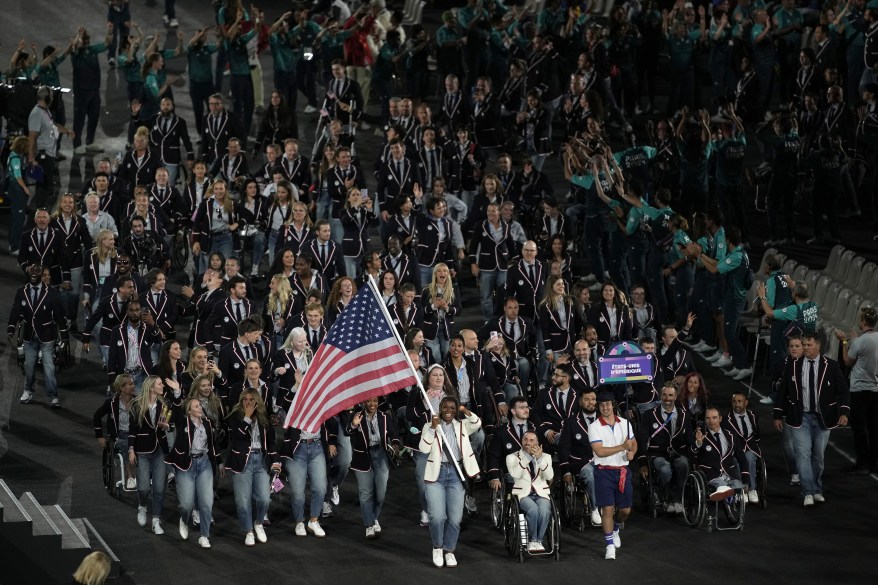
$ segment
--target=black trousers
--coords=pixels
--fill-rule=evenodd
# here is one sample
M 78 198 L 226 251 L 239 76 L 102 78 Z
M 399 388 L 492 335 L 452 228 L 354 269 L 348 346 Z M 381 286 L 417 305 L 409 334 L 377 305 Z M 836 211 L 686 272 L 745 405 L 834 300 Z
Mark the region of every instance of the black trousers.
M 852 428 L 856 457 L 856 466 L 871 467 L 874 471 L 878 464 L 878 392 L 860 391 L 850 393 L 851 409 L 850 423 Z
M 42 182 L 38 183 L 33 197 L 30 201 L 28 207 L 28 216 L 33 216 L 32 212 L 38 209 L 49 209 L 55 200 L 57 165 L 56 159 L 41 151 L 36 157 L 36 161 L 43 171 L 43 178 Z
M 99 90 L 79 90 L 74 92 L 74 118 L 73 131 L 75 135 L 73 142 L 74 149 L 82 144 L 82 133 L 86 118 L 88 118 L 87 132 L 85 142 L 86 145 L 92 144 L 95 139 L 95 135 L 101 108 L 101 99 Z

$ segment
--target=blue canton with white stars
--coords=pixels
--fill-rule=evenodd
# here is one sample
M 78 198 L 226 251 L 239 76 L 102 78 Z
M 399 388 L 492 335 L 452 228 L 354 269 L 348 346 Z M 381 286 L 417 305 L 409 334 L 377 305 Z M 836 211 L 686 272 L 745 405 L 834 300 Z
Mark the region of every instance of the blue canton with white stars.
M 348 307 L 342 312 L 335 324 L 331 327 L 326 342 L 348 353 L 365 346 L 383 341 L 393 336 L 379 307 L 374 293 L 367 286 L 362 288 L 352 300 Z

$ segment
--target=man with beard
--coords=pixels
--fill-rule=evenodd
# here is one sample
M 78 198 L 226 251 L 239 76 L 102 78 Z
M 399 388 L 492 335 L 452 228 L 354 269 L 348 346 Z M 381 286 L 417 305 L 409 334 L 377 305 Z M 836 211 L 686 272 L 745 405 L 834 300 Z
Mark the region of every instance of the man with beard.
M 146 229 L 144 218 L 135 215 L 130 221 L 131 233 L 124 241 L 122 248 L 128 254 L 139 273 L 144 274 L 150 270 L 158 268 L 166 270 L 170 269 L 170 257 L 167 246 L 163 240 L 155 231 Z
M 575 477 L 583 482 L 588 492 L 592 508 L 591 519 L 592 524 L 596 526 L 601 524 L 601 514 L 596 502 L 593 453 L 588 432 L 589 426 L 597 419 L 596 400 L 596 390 L 592 387 L 584 389 L 579 396 L 579 411 L 567 418 L 562 431 L 558 451 L 560 466 L 560 472 L 565 483 L 572 484 Z
M 42 282 L 43 268 L 40 264 L 33 264 L 27 268 L 28 284 L 17 290 L 10 312 L 7 331 L 10 346 L 17 346 L 19 341 L 15 338 L 16 328 L 20 321 L 22 326 L 20 338 L 23 346 L 26 381 L 24 390 L 20 398 L 22 405 L 32 401 L 34 391 L 35 369 L 38 353 L 41 354 L 47 395 L 52 408 L 60 408 L 60 403 L 55 375 L 54 355 L 56 342 L 59 332 L 65 336 L 67 332 L 67 323 L 60 293 L 54 288 Z
M 112 330 L 108 353 L 107 368 L 108 379 L 110 384 L 115 380 L 116 376 L 124 373 L 130 375 L 135 383 L 135 392 L 139 393 L 142 384 L 146 377 L 153 374 L 156 364 L 152 361 L 151 345 L 161 342 L 161 337 L 151 314 L 147 311 L 142 311 L 139 300 L 133 298 L 128 303 L 126 313 L 126 321 Z
M 185 120 L 176 115 L 174 103 L 170 97 L 164 97 L 160 103 L 160 112 L 150 132 L 150 141 L 159 154 L 163 165 L 168 171 L 169 177 L 169 184 L 173 187 L 176 183 L 179 168 L 185 153 L 187 164 L 191 169 L 194 158 L 194 151 Z
M 83 330 L 82 341 L 83 351 L 87 353 L 90 349 L 91 333 L 97 323 L 101 321 L 101 327 L 99 335 L 99 343 L 104 365 L 108 364 L 109 347 L 113 330 L 120 326 L 124 320 L 127 313 L 127 304 L 132 300 L 137 298 L 137 291 L 134 280 L 128 275 L 120 275 L 114 278 L 108 278 L 106 282 L 112 281 L 113 287 L 110 294 L 102 296 L 97 308 L 87 320 Z M 121 262 L 120 258 L 117 262 Z

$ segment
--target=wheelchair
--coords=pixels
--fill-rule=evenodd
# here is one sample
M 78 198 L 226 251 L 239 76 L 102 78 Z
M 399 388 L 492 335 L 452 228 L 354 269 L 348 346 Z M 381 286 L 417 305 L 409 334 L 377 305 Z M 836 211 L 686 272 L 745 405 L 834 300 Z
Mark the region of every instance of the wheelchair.
M 123 493 L 136 491 L 136 488 L 130 490 L 126 486 L 126 468 L 124 455 L 115 449 L 115 440 L 107 438 L 102 454 L 102 470 L 104 487 L 111 496 L 120 497 Z
M 552 556 L 557 562 L 560 558 L 560 536 L 561 532 L 560 517 L 554 499 L 550 497 L 551 512 L 551 519 L 544 538 L 545 550 L 541 552 L 532 552 L 527 550 L 527 544 L 529 540 L 528 528 L 526 518 L 519 506 L 519 501 L 517 496 L 512 495 L 510 490 L 504 502 L 503 519 L 504 544 L 509 557 L 516 558 L 521 564 L 526 556 Z
M 641 505 L 645 514 L 657 518 L 663 511 L 663 505 L 668 499 L 670 486 L 666 487 L 662 486 L 658 478 L 658 473 L 655 466 L 653 457 L 647 457 L 646 469 L 647 473 L 646 479 L 638 473 L 639 481 L 639 489 Z
M 500 530 L 504 530 L 505 518 L 505 514 L 507 510 L 507 498 L 511 498 L 511 486 L 501 477 L 499 488 L 491 489 L 490 510 L 491 521 L 493 528 Z
M 560 511 L 560 516 L 564 526 L 583 532 L 594 525 L 590 517 L 595 506 L 590 498 L 586 484 L 579 477 L 575 477 L 573 482 L 569 484 L 563 481 L 558 482 L 557 498 Z
M 743 488 L 734 489 L 729 496 L 720 501 L 712 501 L 709 497 L 709 487 L 705 474 L 699 470 L 693 470 L 688 474 L 684 486 L 682 503 L 684 519 L 691 528 L 699 528 L 707 519 L 707 532 L 733 530 L 743 530 L 747 499 Z M 720 506 L 728 522 L 728 526 L 721 526 L 718 518 Z

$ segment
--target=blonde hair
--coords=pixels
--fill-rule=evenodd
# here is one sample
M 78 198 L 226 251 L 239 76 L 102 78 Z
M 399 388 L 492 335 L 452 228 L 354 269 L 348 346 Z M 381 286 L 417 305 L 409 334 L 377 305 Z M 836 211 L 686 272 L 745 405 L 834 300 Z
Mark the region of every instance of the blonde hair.
M 450 271 L 448 267 L 445 263 L 437 263 L 433 268 L 431 281 L 430 284 L 426 287 L 431 297 L 435 299 L 439 296 L 436 278 L 437 271 L 441 268 L 443 268 L 449 272 L 447 284 L 441 296 L 448 304 L 452 304 L 454 299 L 454 294 L 453 285 L 451 281 Z
M 156 383 L 162 382 L 159 376 L 148 376 L 144 381 L 141 387 L 141 391 L 135 400 L 135 410 L 138 424 L 143 424 L 145 420 L 150 407 L 150 398 L 152 394 L 152 390 Z M 164 401 L 160 396 L 157 400 L 161 406 L 164 406 Z
M 546 293 L 541 303 L 551 310 L 558 310 L 561 304 L 566 301 L 572 308 L 573 304 L 573 299 L 569 294 L 557 295 L 553 289 L 555 283 L 560 280 L 563 281 L 562 276 L 550 275 L 546 282 L 545 289 Z
M 303 224 L 310 229 L 313 225 L 306 203 L 296 200 L 291 203 L 291 211 L 287 219 L 284 223 L 284 225 L 291 225 L 293 222 L 294 214 L 297 208 L 301 208 L 305 212 Z
M 109 235 L 115 238 L 115 234 L 111 230 L 105 229 L 101 229 L 98 233 L 95 239 L 95 246 L 93 250 L 93 255 L 97 256 L 98 261 L 102 263 L 108 258 L 114 258 L 118 255 L 115 246 L 108 249 L 103 248 L 102 243 L 105 237 Z
M 148 149 L 149 129 L 145 126 L 139 126 L 134 136 L 134 140 L 139 138 L 147 140 L 147 147 Z
M 269 428 L 265 404 L 258 390 L 246 387 L 242 390 L 237 403 L 230 414 L 230 416 L 238 411 L 243 416 L 244 411 L 243 404 L 243 399 L 248 396 L 254 397 L 256 404 L 256 410 L 255 414 L 259 424 L 267 432 L 274 432 L 272 428 Z
M 58 196 L 55 207 L 51 215 L 52 218 L 56 218 L 61 217 L 62 213 L 61 206 L 62 200 L 67 197 L 71 198 L 74 202 L 75 206 L 75 196 L 71 193 L 63 193 Z M 77 215 L 74 207 L 73 214 L 75 216 Z
M 277 274 L 272 277 L 272 281 L 276 286 L 275 292 L 269 294 L 267 302 L 269 313 L 284 312 L 289 305 L 292 294 L 292 289 L 290 283 L 289 278 L 282 274 Z
M 214 376 L 213 372 L 208 371 L 208 373 L 202 375 L 197 371 L 194 358 L 197 353 L 202 352 L 209 355 L 208 350 L 202 346 L 195 346 L 190 350 L 188 363 L 185 371 L 193 377 L 193 386 L 194 384 L 194 379 L 200 376 L 208 377 L 213 383 Z
M 82 561 L 76 571 L 72 576 L 74 580 L 82 585 L 103 585 L 110 572 L 111 566 L 111 562 L 108 556 L 104 553 L 100 551 L 96 551 L 87 555 Z
M 212 388 L 211 393 L 206 399 L 208 404 L 208 410 L 204 413 L 215 425 L 219 424 L 220 420 L 223 416 L 224 410 L 222 402 L 220 398 Z M 212 387 L 213 380 L 212 375 L 200 375 L 195 377 L 192 382 L 188 396 L 188 398 L 197 399 L 200 401 L 203 397 L 201 396 L 199 388 L 202 382 L 206 381 L 210 383 Z M 214 417 L 209 416 L 213 413 Z
M 234 203 L 231 198 L 227 182 L 221 178 L 216 178 L 210 185 L 208 191 L 214 198 L 216 201 L 214 190 L 215 186 L 220 183 L 226 187 L 226 189 L 222 203 L 223 211 L 230 214 L 234 211 Z

